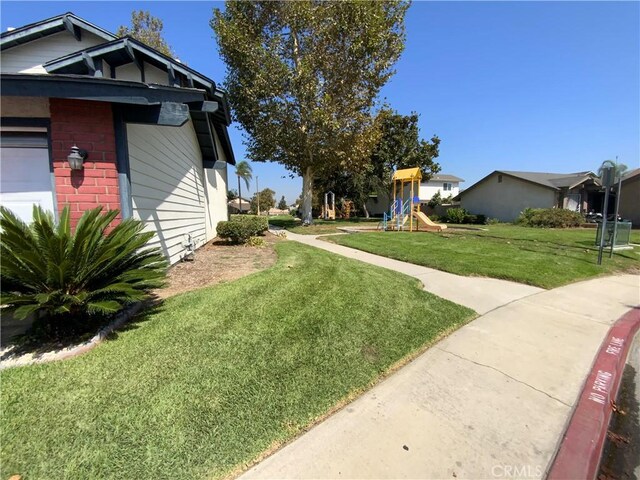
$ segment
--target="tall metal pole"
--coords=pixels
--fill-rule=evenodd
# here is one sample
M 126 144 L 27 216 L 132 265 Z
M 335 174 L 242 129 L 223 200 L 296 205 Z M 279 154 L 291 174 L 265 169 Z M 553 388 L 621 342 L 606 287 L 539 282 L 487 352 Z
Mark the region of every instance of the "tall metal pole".
M 603 169 L 603 183 L 605 187 L 605 194 L 603 210 L 603 217 L 601 225 L 601 231 L 599 247 L 597 264 L 600 265 L 602 264 L 602 256 L 604 245 L 604 241 L 606 232 L 607 220 L 608 208 L 609 192 L 611 184 L 611 167 Z
M 256 176 L 256 184 L 257 208 L 257 215 L 260 215 L 260 197 L 259 184 L 258 180 L 259 178 L 260 177 Z
M 618 181 L 618 185 L 616 195 L 616 203 L 614 220 L 614 224 L 613 235 L 609 254 L 609 258 L 612 258 L 612 256 L 617 235 L 617 229 L 619 206 L 621 194 L 621 188 L 622 176 L 620 173 Z M 616 162 L 616 168 L 617 166 L 617 161 Z M 617 173 L 617 167 L 616 170 Z M 617 160 L 617 156 L 616 159 Z

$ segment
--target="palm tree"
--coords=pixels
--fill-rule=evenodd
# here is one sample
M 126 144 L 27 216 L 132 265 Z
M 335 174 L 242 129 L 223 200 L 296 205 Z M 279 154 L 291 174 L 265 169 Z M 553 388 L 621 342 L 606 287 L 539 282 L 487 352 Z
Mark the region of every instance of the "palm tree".
M 598 169 L 598 176 L 602 177 L 605 169 L 610 167 L 613 168 L 614 176 L 614 181 L 617 182 L 625 173 L 628 169 L 628 166 L 624 164 L 620 164 L 613 160 L 605 160 Z
M 241 188 L 241 184 L 240 180 L 243 179 L 246 185 L 247 189 L 249 189 L 250 182 L 252 178 L 252 169 L 248 162 L 244 161 L 240 161 L 236 166 L 236 174 L 238 178 L 238 193 L 240 213 L 242 213 L 242 203 Z

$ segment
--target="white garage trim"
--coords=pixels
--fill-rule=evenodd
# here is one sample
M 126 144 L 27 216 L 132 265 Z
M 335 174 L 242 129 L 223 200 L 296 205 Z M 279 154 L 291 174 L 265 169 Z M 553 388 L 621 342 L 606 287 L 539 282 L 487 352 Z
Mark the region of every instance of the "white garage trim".
M 53 178 L 49 149 L 48 129 L 44 127 L 9 127 L 0 129 L 0 203 L 14 212 L 18 217 L 27 222 L 31 222 L 33 205 L 36 204 L 56 214 L 55 182 Z

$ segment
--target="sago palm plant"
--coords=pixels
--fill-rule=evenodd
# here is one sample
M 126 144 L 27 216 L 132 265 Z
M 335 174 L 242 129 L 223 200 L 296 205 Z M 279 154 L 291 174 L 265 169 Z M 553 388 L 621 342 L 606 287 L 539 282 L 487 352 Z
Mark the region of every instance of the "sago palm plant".
M 102 316 L 117 312 L 126 304 L 144 299 L 151 289 L 161 286 L 166 274 L 167 263 L 159 249 L 143 249 L 153 234 L 149 232 L 142 232 L 143 224 L 138 220 L 126 219 L 106 234 L 107 229 L 118 213 L 117 209 L 103 213 L 100 207 L 85 212 L 72 233 L 68 206 L 62 211 L 57 226 L 52 214 L 34 205 L 32 224 L 26 224 L 6 208 L 0 206 L 0 300 L 4 311 L 13 311 L 16 318 L 23 319 L 31 314 L 63 322 L 75 323 L 87 316 Z

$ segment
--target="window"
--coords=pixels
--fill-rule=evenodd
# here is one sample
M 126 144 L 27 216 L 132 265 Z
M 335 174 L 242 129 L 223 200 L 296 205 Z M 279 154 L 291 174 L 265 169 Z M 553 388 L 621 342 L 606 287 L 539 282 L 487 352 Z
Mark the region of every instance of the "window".
M 445 182 L 444 184 L 443 182 L 443 190 L 446 191 L 451 191 L 452 189 L 452 183 Z
M 502 183 L 502 176 L 500 173 L 498 176 L 498 183 Z

